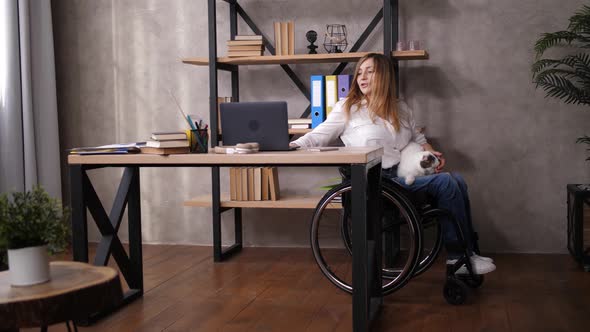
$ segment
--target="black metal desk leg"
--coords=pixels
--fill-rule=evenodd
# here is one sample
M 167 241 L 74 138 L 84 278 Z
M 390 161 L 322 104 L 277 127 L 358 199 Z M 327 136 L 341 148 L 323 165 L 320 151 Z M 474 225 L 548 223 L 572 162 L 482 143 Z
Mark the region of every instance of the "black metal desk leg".
M 81 262 L 88 262 L 88 245 L 87 222 L 87 210 L 85 198 L 83 182 L 84 184 L 85 171 L 82 167 L 82 165 L 69 165 L 70 177 L 70 194 L 72 233 L 72 242 L 73 260 Z
M 351 165 L 352 202 L 352 213 L 353 221 L 352 225 L 353 247 L 353 331 L 357 332 L 369 330 L 371 322 L 376 316 L 380 309 L 382 303 L 381 280 L 381 228 L 379 203 L 380 177 L 380 163 L 373 165 Z
M 128 217 L 129 257 L 133 279 L 128 281 L 130 289 L 136 289 L 138 293 L 136 296 L 141 296 L 143 293 L 143 275 L 142 252 L 141 214 L 140 185 L 140 176 L 139 167 L 129 167 L 128 170 L 130 170 L 132 174 L 128 194 L 128 205 L 127 203 Z
M 212 181 L 212 218 L 214 261 L 219 262 L 224 260 L 241 251 L 242 247 L 242 226 L 241 209 L 235 209 L 234 229 L 235 233 L 235 243 L 225 250 L 223 250 L 222 245 L 221 218 L 220 193 L 220 167 L 211 167 Z

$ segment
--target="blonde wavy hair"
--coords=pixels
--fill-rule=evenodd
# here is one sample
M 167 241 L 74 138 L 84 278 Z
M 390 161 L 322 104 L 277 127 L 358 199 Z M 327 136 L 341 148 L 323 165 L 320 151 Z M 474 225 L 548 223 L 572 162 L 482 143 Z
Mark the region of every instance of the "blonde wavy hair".
M 379 117 L 391 123 L 397 132 L 400 128 L 400 116 L 398 110 L 398 100 L 396 96 L 396 90 L 394 68 L 393 64 L 390 58 L 378 53 L 368 53 L 359 60 L 356 66 L 352 85 L 344 105 L 344 109 L 348 118 L 350 118 L 351 107 L 355 106 L 359 109 L 363 99 L 368 99 L 368 103 L 367 107 L 374 122 L 375 117 Z M 370 98 L 366 98 L 361 91 L 357 81 L 360 67 L 367 59 L 372 59 L 374 66 L 374 72 L 371 84 L 371 91 Z

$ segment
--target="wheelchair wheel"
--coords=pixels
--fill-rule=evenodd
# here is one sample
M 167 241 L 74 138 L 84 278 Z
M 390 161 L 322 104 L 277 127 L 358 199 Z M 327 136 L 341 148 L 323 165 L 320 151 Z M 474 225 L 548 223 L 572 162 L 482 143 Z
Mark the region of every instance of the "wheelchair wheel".
M 454 305 L 460 305 L 464 303 L 467 297 L 467 286 L 461 281 L 453 278 L 449 278 L 445 283 L 443 290 L 443 295 L 447 303 Z
M 352 249 L 350 213 L 347 208 L 336 202 L 351 191 L 350 182 L 345 182 L 326 193 L 317 206 L 313 216 L 310 231 L 310 240 L 314 257 L 323 274 L 336 286 L 345 292 L 352 293 L 352 257 L 350 253 Z M 395 206 L 401 216 L 398 220 L 402 245 L 402 249 L 396 260 L 395 265 L 382 270 L 383 276 L 382 286 L 384 295 L 392 292 L 403 286 L 411 277 L 418 262 L 418 258 L 421 248 L 421 235 L 416 211 L 406 198 L 393 191 L 383 191 L 381 197 L 389 206 Z
M 413 277 L 418 276 L 431 267 L 436 259 L 442 247 L 443 242 L 442 235 L 442 227 L 434 215 L 429 212 L 422 215 L 422 220 L 420 224 L 422 228 L 423 240 L 423 248 L 420 256 L 420 260 L 418 266 L 415 271 Z
M 428 211 L 422 216 L 422 220 L 419 224 L 422 229 L 422 245 L 418 265 L 413 273 L 413 277 L 417 276 L 430 268 L 437 257 L 442 247 L 442 229 L 440 224 L 437 220 L 438 214 L 436 208 Z M 352 236 L 350 219 L 346 210 L 341 217 L 341 233 L 344 243 L 350 255 L 352 255 Z M 397 229 L 401 223 L 394 221 L 384 221 L 382 230 L 385 238 L 389 235 L 395 238 Z M 382 195 L 385 204 L 389 203 L 389 199 L 393 194 L 386 192 L 394 189 L 383 188 Z M 388 277 L 389 273 L 384 273 L 384 277 Z M 395 255 L 394 252 L 389 254 Z

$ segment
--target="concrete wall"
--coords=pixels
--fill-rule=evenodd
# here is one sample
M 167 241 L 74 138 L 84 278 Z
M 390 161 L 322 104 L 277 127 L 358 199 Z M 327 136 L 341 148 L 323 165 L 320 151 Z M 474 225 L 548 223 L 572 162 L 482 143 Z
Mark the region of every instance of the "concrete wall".
M 480 233 L 482 249 L 495 252 L 565 252 L 566 233 L 565 184 L 589 182 L 590 174 L 584 146 L 574 144 L 576 137 L 589 133 L 590 111 L 544 97 L 544 92 L 531 85 L 530 66 L 534 59 L 533 44 L 541 33 L 566 28 L 569 17 L 584 4 L 582 0 L 557 2 L 549 0 L 423 0 L 419 1 L 400 1 L 400 38 L 422 40 L 431 56 L 430 61 L 404 61 L 401 66 L 401 94 L 415 110 L 418 123 L 427 127 L 427 135 L 446 156 L 449 169 L 461 172 L 469 182 L 475 224 Z M 154 131 L 179 129 L 184 125 L 169 94 L 174 93 L 185 112 L 208 119 L 208 68 L 181 64 L 181 58 L 207 55 L 207 0 L 145 1 L 87 1 L 53 0 L 54 27 L 61 140 L 62 148 L 144 140 Z M 146 243 L 174 243 L 211 244 L 210 209 L 182 207 L 183 200 L 210 191 L 210 171 L 202 169 L 144 169 L 141 173 L 143 238 Z M 305 32 L 312 29 L 321 33 L 327 23 L 346 23 L 351 45 L 383 4 L 380 0 L 286 1 L 243 0 L 239 2 L 267 36 L 273 38 L 272 21 L 295 19 L 296 53 L 306 53 Z M 244 210 L 245 244 L 253 246 L 306 246 L 310 211 Z M 298 117 L 307 105 L 306 100 L 278 66 L 253 66 L 240 68 L 241 101 L 288 100 L 290 116 Z M 280 182 L 283 191 L 312 192 L 327 178 L 337 175 L 335 170 L 301 169 L 280 169 Z M 107 203 L 113 198 L 120 170 L 109 169 L 91 172 L 98 193 Z M 228 37 L 228 5 L 217 0 L 219 54 L 225 54 L 225 41 Z M 328 74 L 336 65 L 292 65 L 306 85 L 310 74 Z M 382 47 L 382 23 L 360 50 L 379 51 Z M 219 85 L 220 95 L 230 95 L 228 75 L 223 72 Z M 66 193 L 69 183 L 64 162 L 63 181 Z M 224 170 L 222 184 L 227 190 L 228 178 Z M 97 231 L 92 227 L 91 236 L 97 239 Z M 239 31 L 249 32 L 242 22 Z M 229 215 L 223 218 L 229 227 Z

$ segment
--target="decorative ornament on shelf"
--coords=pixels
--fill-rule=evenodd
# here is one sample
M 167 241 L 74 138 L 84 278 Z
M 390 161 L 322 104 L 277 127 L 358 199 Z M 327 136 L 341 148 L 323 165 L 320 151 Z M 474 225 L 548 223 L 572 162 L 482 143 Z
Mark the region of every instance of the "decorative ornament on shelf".
M 317 54 L 316 48 L 317 50 L 318 46 L 313 44 L 313 43 L 317 41 L 317 32 L 313 30 L 308 30 L 305 36 L 308 42 L 310 42 L 310 45 L 306 47 L 309 49 L 308 55 L 309 54 Z
M 342 53 L 347 47 L 347 34 L 345 25 L 341 24 L 328 24 L 326 27 L 326 31 L 323 44 L 325 49 L 328 53 Z

